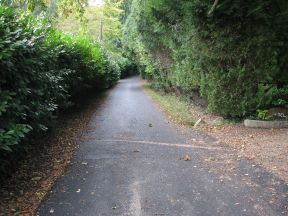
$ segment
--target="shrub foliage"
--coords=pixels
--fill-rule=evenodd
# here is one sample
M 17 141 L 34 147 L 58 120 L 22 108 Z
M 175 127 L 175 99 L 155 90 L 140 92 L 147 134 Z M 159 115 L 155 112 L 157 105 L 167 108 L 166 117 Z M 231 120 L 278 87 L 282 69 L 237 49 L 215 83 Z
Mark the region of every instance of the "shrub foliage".
M 234 1 L 230 0 L 216 1 L 214 6 L 212 0 L 197 0 L 187 1 L 165 0 L 154 1 L 150 0 L 133 0 L 129 9 L 130 13 L 126 21 L 124 36 L 124 43 L 128 51 L 133 54 L 139 63 L 145 67 L 144 75 L 151 78 L 164 88 L 177 88 L 188 94 L 195 91 L 200 92 L 202 96 L 208 100 L 210 110 L 215 111 L 225 116 L 240 117 L 254 113 L 258 109 L 265 109 L 280 103 L 287 105 L 287 94 L 288 74 L 288 3 L 283 0 L 258 0 L 252 1 L 244 0 Z
M 114 84 L 120 78 L 120 68 L 117 63 L 109 58 L 101 49 L 99 45 L 83 35 L 76 35 L 65 34 L 56 30 L 49 25 L 48 21 L 43 18 L 35 18 L 29 15 L 18 14 L 10 7 L 0 6 L 0 116 L 0 157 L 20 147 L 19 143 L 31 135 L 40 133 L 47 130 L 52 122 L 56 117 L 60 110 L 63 110 L 75 103 L 80 96 L 92 90 L 99 90 L 107 88 Z

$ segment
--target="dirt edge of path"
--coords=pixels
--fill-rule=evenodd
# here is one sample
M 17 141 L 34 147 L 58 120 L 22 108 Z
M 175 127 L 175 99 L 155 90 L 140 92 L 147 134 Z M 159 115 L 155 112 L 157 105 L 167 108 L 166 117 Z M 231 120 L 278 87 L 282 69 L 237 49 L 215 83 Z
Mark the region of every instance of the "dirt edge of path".
M 192 129 L 204 132 L 236 150 L 238 155 L 254 162 L 269 172 L 270 172 L 288 184 L 288 162 L 287 158 L 288 152 L 288 128 L 278 129 L 255 129 L 247 128 L 241 123 L 235 123 L 227 121 L 221 117 L 214 114 L 209 113 L 202 108 L 186 101 L 181 101 L 180 97 L 166 93 L 162 93 L 150 88 L 148 83 L 143 79 L 142 84 L 146 93 L 167 116 L 170 120 L 179 125 L 191 128 L 200 118 L 201 120 L 197 126 Z M 169 108 L 177 104 L 186 110 L 186 113 L 180 110 L 176 115 L 172 112 L 177 110 Z

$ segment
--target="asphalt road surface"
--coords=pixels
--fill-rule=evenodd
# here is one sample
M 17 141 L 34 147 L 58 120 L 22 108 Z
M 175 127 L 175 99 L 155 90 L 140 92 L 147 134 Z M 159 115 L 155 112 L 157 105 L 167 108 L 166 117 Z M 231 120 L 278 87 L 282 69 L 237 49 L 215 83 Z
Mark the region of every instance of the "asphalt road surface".
M 43 202 L 38 210 L 38 215 L 77 216 L 111 216 L 115 215 L 132 216 L 162 216 L 225 215 L 229 216 L 238 215 L 287 215 L 287 185 L 251 162 L 237 156 L 234 150 L 221 144 L 216 140 L 202 133 L 176 126 L 166 117 L 141 88 L 140 80 L 136 77 L 122 80 L 109 92 L 104 101 L 96 111 L 90 122 L 90 127 L 79 141 L 80 147 L 65 175 L 58 179 L 54 186 Z M 182 159 L 187 153 L 191 159 L 186 161 Z

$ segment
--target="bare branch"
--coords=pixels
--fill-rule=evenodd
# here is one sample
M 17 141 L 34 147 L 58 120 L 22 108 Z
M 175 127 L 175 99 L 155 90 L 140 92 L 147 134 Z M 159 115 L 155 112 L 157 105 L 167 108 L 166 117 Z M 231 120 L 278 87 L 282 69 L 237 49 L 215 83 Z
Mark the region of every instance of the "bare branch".
M 219 2 L 219 0 L 215 0 L 213 5 L 208 13 L 208 16 L 212 16 L 215 9 Z

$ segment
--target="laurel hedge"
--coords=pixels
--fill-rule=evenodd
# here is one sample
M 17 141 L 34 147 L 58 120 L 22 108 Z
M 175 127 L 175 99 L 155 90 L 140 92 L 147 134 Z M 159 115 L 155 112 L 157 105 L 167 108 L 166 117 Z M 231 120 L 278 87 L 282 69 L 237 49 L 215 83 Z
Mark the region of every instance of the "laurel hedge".
M 77 35 L 65 34 L 54 29 L 45 18 L 36 18 L 30 15 L 19 14 L 12 8 L 0 6 L 0 117 L 0 159 L 12 154 L 17 154 L 17 150 L 23 148 L 23 141 L 31 138 L 36 134 L 41 134 L 47 131 L 61 110 L 64 110 L 77 102 L 78 98 L 90 91 L 99 91 L 110 87 L 120 78 L 120 68 L 117 62 L 105 54 L 101 49 L 98 43 L 82 35 Z M 5 163 L 1 162 L 0 169 L 4 169 Z

